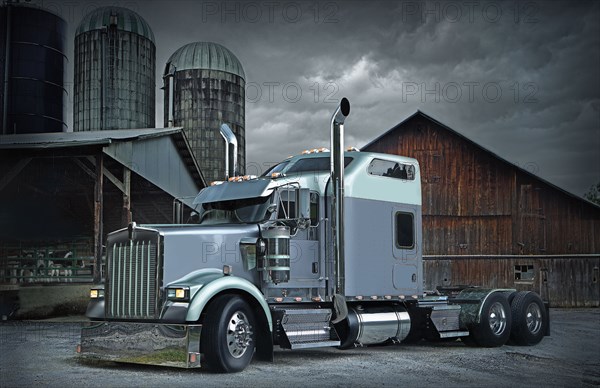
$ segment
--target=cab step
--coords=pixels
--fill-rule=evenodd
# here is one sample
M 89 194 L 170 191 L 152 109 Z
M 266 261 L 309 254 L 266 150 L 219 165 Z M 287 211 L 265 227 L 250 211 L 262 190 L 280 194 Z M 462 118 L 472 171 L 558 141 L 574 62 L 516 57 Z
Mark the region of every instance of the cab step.
M 440 338 L 453 338 L 464 337 L 469 336 L 469 331 L 448 331 L 444 332 L 440 332 L 439 334 Z
M 332 309 L 310 309 L 288 308 L 273 308 L 273 314 L 275 318 L 275 328 L 278 341 L 281 347 L 291 349 L 296 349 L 339 346 L 340 342 L 336 332 L 330 324 L 332 313 Z

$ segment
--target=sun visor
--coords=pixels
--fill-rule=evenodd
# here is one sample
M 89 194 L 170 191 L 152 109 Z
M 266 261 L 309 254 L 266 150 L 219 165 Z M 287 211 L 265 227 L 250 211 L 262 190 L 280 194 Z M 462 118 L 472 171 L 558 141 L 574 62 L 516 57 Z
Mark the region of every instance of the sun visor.
M 193 203 L 195 205 L 202 203 L 206 203 L 226 201 L 262 197 L 270 195 L 272 191 L 273 187 L 269 187 L 272 182 L 266 179 L 260 179 L 258 180 L 254 180 L 239 182 L 225 182 L 218 185 L 206 187 L 198 194 Z

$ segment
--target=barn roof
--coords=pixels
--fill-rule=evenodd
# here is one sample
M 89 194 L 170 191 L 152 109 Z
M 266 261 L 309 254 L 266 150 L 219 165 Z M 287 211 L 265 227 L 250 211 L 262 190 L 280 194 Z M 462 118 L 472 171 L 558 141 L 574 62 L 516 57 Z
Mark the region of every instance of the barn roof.
M 572 193 L 517 165 L 509 161 L 492 151 L 486 148 L 434 118 L 418 109 L 417 111 L 396 125 L 361 148 L 362 149 L 367 150 L 387 136 L 396 131 L 400 131 L 409 121 L 419 116 L 438 125 L 464 141 L 484 152 L 490 155 L 496 159 L 541 182 L 571 197 L 584 202 L 600 209 L 600 205 L 594 203 L 582 197 Z
M 177 128 L 154 129 L 155 128 L 72 132 L 15 134 L 0 136 L 0 150 L 15 150 L 19 152 L 26 149 L 30 152 L 54 149 L 88 150 L 90 146 L 101 148 L 103 153 L 111 157 L 134 172 L 151 182 L 174 197 L 191 197 L 182 201 L 192 207 L 193 199 L 200 189 L 206 186 L 204 178 L 191 150 L 182 128 Z
M 180 127 L 175 128 L 155 129 L 154 128 L 144 129 L 130 129 L 108 130 L 71 132 L 36 133 L 13 134 L 0 136 L 0 149 L 46 148 L 53 148 L 74 147 L 90 145 L 107 145 L 114 141 L 128 141 L 158 137 L 175 134 L 181 131 Z

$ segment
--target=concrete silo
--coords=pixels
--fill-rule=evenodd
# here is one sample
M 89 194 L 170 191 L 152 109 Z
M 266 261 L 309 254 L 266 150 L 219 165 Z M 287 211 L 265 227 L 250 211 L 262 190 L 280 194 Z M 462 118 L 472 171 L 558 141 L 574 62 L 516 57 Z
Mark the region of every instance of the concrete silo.
M 134 128 L 155 128 L 155 63 L 156 51 L 153 33 L 146 21 L 136 13 L 128 9 L 110 6 L 98 8 L 85 16 L 77 27 L 75 39 L 73 131 Z
M 2 79 L 0 98 L 0 134 L 44 132 L 61 132 L 67 129 L 64 112 L 66 97 L 64 85 L 66 28 L 67 24 L 62 18 L 45 10 L 8 0 L 0 9 L 0 75 Z
M 194 155 L 207 181 L 222 180 L 225 175 L 225 144 L 220 134 L 220 126 L 225 123 L 230 126 L 237 138 L 238 146 L 238 173 L 243 174 L 245 170 L 245 75 L 241 63 L 233 53 L 222 45 L 210 42 L 196 42 L 185 45 L 173 53 L 167 62 L 163 76 L 164 84 L 164 126 L 182 126 L 189 141 Z

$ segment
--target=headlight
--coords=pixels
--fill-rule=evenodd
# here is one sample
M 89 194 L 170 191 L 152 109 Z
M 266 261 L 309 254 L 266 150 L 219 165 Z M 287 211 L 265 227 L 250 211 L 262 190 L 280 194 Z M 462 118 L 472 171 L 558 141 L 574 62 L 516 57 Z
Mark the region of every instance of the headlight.
M 168 288 L 167 291 L 167 298 L 171 300 L 183 301 L 189 299 L 189 288 L 179 287 L 175 287 L 173 288 Z
M 91 289 L 90 292 L 90 298 L 92 299 L 103 298 L 104 296 L 104 290 L 102 289 Z

